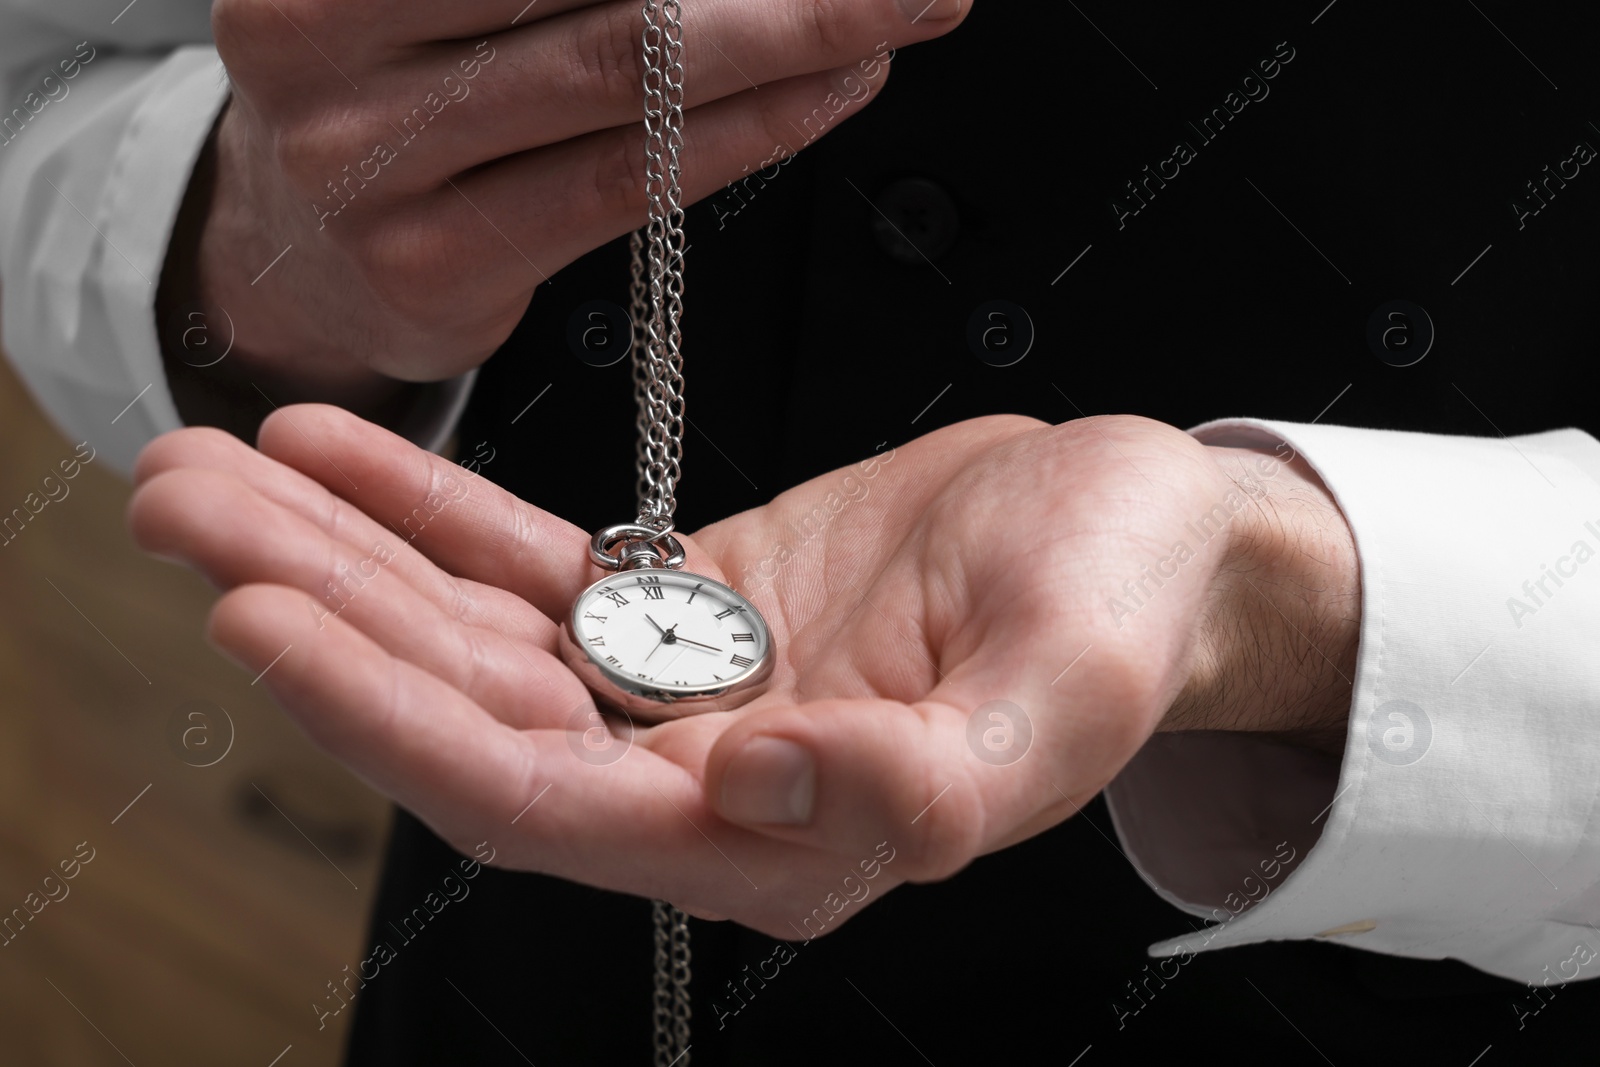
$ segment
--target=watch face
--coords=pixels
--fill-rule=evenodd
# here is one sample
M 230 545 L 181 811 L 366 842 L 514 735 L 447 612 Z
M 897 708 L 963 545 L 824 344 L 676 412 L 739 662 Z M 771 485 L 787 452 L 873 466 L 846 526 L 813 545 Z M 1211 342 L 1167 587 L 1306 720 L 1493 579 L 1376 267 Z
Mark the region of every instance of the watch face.
M 660 703 L 709 696 L 744 687 L 765 677 L 771 668 L 771 643 L 766 624 L 757 609 L 746 599 L 720 582 L 694 574 L 654 568 L 617 573 L 588 588 L 575 602 L 570 623 L 571 640 L 611 685 Z

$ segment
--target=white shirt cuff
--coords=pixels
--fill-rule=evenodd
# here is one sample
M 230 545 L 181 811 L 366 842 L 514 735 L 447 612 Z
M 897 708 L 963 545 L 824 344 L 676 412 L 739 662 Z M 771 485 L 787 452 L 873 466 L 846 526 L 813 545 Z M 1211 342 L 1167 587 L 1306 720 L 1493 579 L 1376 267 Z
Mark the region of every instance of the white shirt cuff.
M 163 373 L 153 309 L 168 241 L 195 162 L 229 90 L 214 48 L 190 45 L 153 64 L 146 58 L 104 54 L 95 58 L 57 114 L 9 148 L 0 195 L 0 224 L 8 230 L 3 255 L 5 348 L 40 405 L 72 441 L 88 441 L 109 464 L 127 473 L 139 449 L 155 435 L 181 425 Z
M 1106 791 L 1114 822 L 1135 868 L 1166 900 L 1216 924 L 1150 947 L 1156 957 L 1272 940 L 1322 937 L 1397 956 L 1458 959 L 1497 975 L 1530 983 L 1600 976 L 1600 735 L 1600 445 L 1576 429 L 1509 439 L 1481 439 L 1248 420 L 1222 420 L 1192 431 L 1207 444 L 1267 448 L 1286 442 L 1316 469 L 1350 523 L 1360 561 L 1362 598 L 1360 644 L 1345 751 L 1341 761 L 1240 734 L 1157 735 Z

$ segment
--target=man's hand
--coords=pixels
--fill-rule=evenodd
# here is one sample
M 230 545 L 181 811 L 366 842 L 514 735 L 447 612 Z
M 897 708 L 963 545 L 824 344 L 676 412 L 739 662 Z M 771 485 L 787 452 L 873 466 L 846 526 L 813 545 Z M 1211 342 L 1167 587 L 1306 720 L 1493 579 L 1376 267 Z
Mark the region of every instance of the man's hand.
M 207 389 L 229 381 L 256 406 L 247 382 L 265 383 L 277 402 L 311 397 L 366 408 L 407 382 L 437 381 L 479 365 L 511 334 L 537 285 L 580 256 L 644 223 L 642 14 L 638 0 L 540 0 L 494 7 L 404 1 L 381 9 L 333 0 L 217 0 L 213 29 L 234 93 L 214 136 L 214 156 L 203 161 L 162 283 L 163 320 L 195 302 L 226 311 L 237 341 L 228 361 L 205 378 Z M 949 32 L 972 6 L 964 0 L 712 0 L 687 6 L 683 31 L 688 140 L 682 159 L 685 204 L 749 173 L 770 167 L 860 110 L 884 84 L 892 49 Z M 180 316 L 168 332 L 193 325 Z
M 130 522 L 144 548 L 193 565 L 226 591 L 211 618 L 211 638 L 265 684 L 312 738 L 463 851 L 489 841 L 498 863 L 673 902 L 695 914 L 730 917 L 777 938 L 806 937 L 851 917 L 857 892 L 949 877 L 976 857 L 1031 836 L 1074 814 L 1162 726 L 1333 735 L 1345 716 L 1355 645 L 1356 573 L 1348 528 L 1314 476 L 1292 457 L 1205 447 L 1172 427 L 1125 416 L 1050 425 L 1008 416 L 965 421 L 791 490 L 770 503 L 686 536 L 687 569 L 735 584 L 771 623 L 779 659 L 769 691 L 745 708 L 598 734 L 592 700 L 555 653 L 559 624 L 577 593 L 600 575 L 586 558 L 588 534 L 341 410 L 311 405 L 277 413 L 263 425 L 259 453 L 215 430 L 183 430 L 154 442 L 140 458 Z

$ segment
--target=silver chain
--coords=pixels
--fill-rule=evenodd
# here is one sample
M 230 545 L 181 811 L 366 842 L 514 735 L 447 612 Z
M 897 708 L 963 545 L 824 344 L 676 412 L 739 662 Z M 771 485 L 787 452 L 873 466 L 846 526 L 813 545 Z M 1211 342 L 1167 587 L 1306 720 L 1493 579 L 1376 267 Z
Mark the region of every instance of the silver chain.
M 680 319 L 682 314 L 684 242 L 680 155 L 683 144 L 683 82 L 681 9 L 678 0 L 645 0 L 643 38 L 648 224 L 630 238 L 631 272 L 632 363 L 637 411 L 638 525 L 668 532 L 672 527 L 681 462 L 684 412 Z M 689 1067 L 691 959 L 687 915 L 668 902 L 652 901 L 654 936 L 654 1067 Z
M 679 478 L 684 424 L 681 330 L 685 241 L 680 183 L 683 137 L 683 81 L 681 8 L 678 0 L 645 0 L 644 63 L 646 186 L 649 213 L 646 229 L 634 233 L 630 242 L 632 269 L 633 361 L 639 437 L 638 466 L 639 524 L 659 528 L 672 521 Z
M 689 1064 L 690 1022 L 689 984 L 691 975 L 690 962 L 689 930 L 685 913 L 664 901 L 652 901 L 654 929 L 654 1067 L 685 1067 Z

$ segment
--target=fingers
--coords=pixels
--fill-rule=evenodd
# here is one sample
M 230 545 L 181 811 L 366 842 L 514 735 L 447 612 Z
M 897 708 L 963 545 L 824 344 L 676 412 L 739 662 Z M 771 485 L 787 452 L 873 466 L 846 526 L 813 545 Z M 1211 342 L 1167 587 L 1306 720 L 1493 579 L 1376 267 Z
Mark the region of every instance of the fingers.
M 465 104 L 430 132 L 428 150 L 454 162 L 453 172 L 466 171 L 477 164 L 608 128 L 637 126 L 642 120 L 644 69 L 641 35 L 643 21 L 636 3 L 591 6 L 490 40 L 492 62 L 481 64 L 473 83 L 457 82 L 454 102 Z M 878 91 L 893 49 L 946 32 L 959 20 L 924 18 L 916 22 L 892 0 L 820 4 L 812 0 L 751 3 L 746 0 L 707 0 L 686 10 L 682 35 L 686 106 L 693 108 L 759 87 L 840 68 L 855 72 L 857 83 L 838 89 L 845 95 Z M 463 51 L 463 43 L 452 41 L 432 47 L 388 76 L 402 98 L 401 83 L 430 87 Z M 761 154 L 742 163 L 762 159 L 772 145 L 756 145 Z M 824 106 L 825 91 L 812 98 L 812 106 Z M 693 116 L 687 125 L 698 130 L 701 119 Z
M 576 595 L 599 575 L 587 562 L 588 535 L 576 527 L 522 501 L 492 483 L 381 428 L 330 405 L 301 405 L 277 411 L 262 424 L 258 442 L 263 453 L 300 472 L 391 528 L 404 532 L 413 547 L 449 573 L 516 593 L 551 619 L 564 619 Z
M 157 545 L 178 536 L 178 527 L 191 542 L 209 535 L 211 544 L 220 541 L 212 517 L 227 518 L 229 513 L 207 495 L 203 484 L 189 491 L 170 486 L 154 497 L 143 490 L 162 473 L 184 470 L 223 471 L 264 498 L 312 524 L 328 537 L 366 555 L 380 542 L 401 546 L 418 534 L 414 516 L 409 529 L 384 526 L 302 473 L 269 458 L 232 435 L 212 428 L 194 427 L 161 436 L 142 451 L 133 470 L 137 490 L 128 510 L 135 538 L 146 550 L 163 555 Z M 496 587 L 463 582 L 446 574 L 410 547 L 397 547 L 396 558 L 385 567 L 447 613 L 478 625 L 483 621 L 473 608 L 499 616 L 510 634 L 546 648 L 554 636 L 553 626 L 527 612 L 525 601 Z M 276 580 L 274 575 L 254 570 L 230 581 L 222 569 L 206 572 L 216 584 L 230 585 L 255 580 Z M 249 547 L 260 538 L 252 527 L 235 528 L 241 545 Z M 301 586 L 319 596 L 324 593 L 322 583 Z M 221 566 L 230 563 L 227 554 L 212 553 Z M 333 581 L 337 576 L 329 572 L 319 582 Z M 194 558 L 182 562 L 199 565 Z
M 548 235 L 544 253 L 561 265 L 638 226 L 646 215 L 643 131 L 628 125 L 572 139 L 539 152 L 513 158 L 460 180 L 462 192 L 480 205 L 494 205 L 493 217 L 508 234 L 533 233 Z M 877 88 L 847 69 L 802 76 L 744 92 L 695 109 L 684 122 L 692 132 L 683 153 L 682 181 L 685 204 L 701 200 L 746 175 L 756 184 L 779 180 L 781 163 L 863 109 Z
M 135 515 L 164 512 L 176 517 L 163 521 L 140 518 L 146 548 L 191 564 L 222 588 L 265 582 L 294 587 L 310 595 L 305 609 L 321 632 L 334 617 L 357 627 L 391 655 L 429 671 L 507 723 L 518 727 L 563 726 L 573 708 L 589 703 L 581 683 L 548 652 L 555 626 L 519 601 L 520 611 L 500 617 L 478 608 L 467 590 L 444 607 L 429 600 L 390 569 L 400 558 L 392 535 L 358 548 L 333 539 L 293 513 L 270 502 L 224 473 L 189 469 L 164 473 L 142 487 Z M 208 502 L 204 519 L 195 520 L 197 499 Z
M 776 936 L 786 936 L 791 909 L 822 896 L 818 886 L 836 878 L 832 864 L 797 864 L 804 851 L 723 823 L 705 808 L 697 776 L 639 746 L 610 763 L 582 757 L 583 743 L 564 729 L 517 731 L 497 721 L 439 678 L 388 653 L 340 617 L 319 630 L 302 591 L 252 584 L 225 595 L 213 612 L 208 636 L 266 686 L 312 740 L 377 789 L 414 813 L 449 842 L 465 850 L 486 839 L 494 843 L 504 866 L 553 873 L 602 888 L 682 901 L 699 911 L 735 915 Z
M 368 50 L 459 40 L 499 39 L 579 20 L 590 32 L 578 41 L 594 56 L 640 42 L 644 23 L 640 0 L 508 0 L 492 5 L 398 4 L 386 8 L 380 20 L 361 7 L 322 0 L 216 0 L 213 16 L 220 38 L 254 39 L 258 46 L 277 42 L 306 48 L 308 40 L 319 41 L 322 48 L 344 41 L 365 40 Z M 688 42 L 708 36 L 733 56 L 750 47 L 747 35 L 755 23 L 770 19 L 773 31 L 797 47 L 838 49 L 872 36 L 869 46 L 886 35 L 898 45 L 931 38 L 958 25 L 971 5 L 965 0 L 859 0 L 836 7 L 807 0 L 698 0 L 681 12 Z M 609 28 L 610 36 L 596 39 L 593 34 L 596 24 Z
M 286 71 L 302 82 L 360 92 L 359 79 L 386 60 L 436 42 L 458 42 L 466 55 L 479 40 L 494 39 L 583 8 L 623 6 L 615 0 L 509 0 L 494 5 L 413 3 L 389 4 L 376 14 L 372 8 L 329 0 L 213 0 L 212 31 L 229 70 L 244 69 L 254 72 Z M 314 59 L 319 51 L 326 61 L 316 65 L 307 61 L 306 52 Z M 628 3 L 637 12 L 640 4 Z M 447 66 L 439 75 L 451 73 Z
M 206 427 L 194 427 L 167 434 L 150 443 L 139 455 L 133 473 L 137 490 L 130 508 L 130 521 L 141 546 L 160 555 L 157 543 L 176 534 L 171 528 L 174 523 L 196 523 L 203 530 L 207 523 L 197 521 L 222 511 L 205 493 L 204 482 L 190 495 L 168 487 L 159 494 L 164 506 L 152 506 L 151 495 L 142 491 L 162 474 L 179 471 L 210 471 L 224 473 L 268 500 L 310 522 L 330 538 L 357 549 L 369 549 L 380 539 L 394 540 L 395 530 L 381 525 L 300 472 L 268 458 L 229 433 Z M 440 603 L 449 603 L 456 595 L 449 578 L 411 551 L 395 564 L 412 584 Z M 203 501 L 206 505 L 202 513 L 195 506 Z
M 395 38 L 410 43 L 447 41 L 459 38 L 476 40 L 488 35 L 506 35 L 514 31 L 552 21 L 570 12 L 621 6 L 620 0 L 505 0 L 492 5 L 415 4 L 393 10 Z M 643 4 L 629 1 L 627 5 L 639 10 Z
M 510 0 L 502 6 L 398 3 L 383 8 L 325 0 L 216 0 L 211 23 L 234 93 L 216 136 L 216 202 L 195 260 L 212 296 L 232 309 L 254 359 L 287 375 L 353 395 L 379 387 L 378 377 L 434 382 L 482 364 L 513 330 L 537 285 L 589 251 L 642 224 L 645 214 L 643 20 L 637 0 Z M 888 51 L 953 29 L 969 5 L 956 0 L 695 0 L 682 22 L 688 134 L 683 203 L 702 198 L 734 180 L 772 180 L 780 163 L 858 112 L 883 83 Z M 271 286 L 256 287 L 257 268 L 292 244 L 298 251 Z
M 527 736 L 495 720 L 438 677 L 391 655 L 338 617 L 318 625 L 306 593 L 275 586 L 251 585 L 227 593 L 213 610 L 208 637 L 251 671 L 316 743 L 377 789 L 411 810 L 450 841 L 482 840 L 481 823 L 525 805 L 541 772 L 539 756 Z
M 340 227 L 341 234 L 361 234 L 357 254 L 379 297 L 404 310 L 409 320 L 475 337 L 489 319 L 510 330 L 517 318 L 500 323 L 511 305 L 519 316 L 536 286 L 588 252 L 642 225 L 646 217 L 646 181 L 643 128 L 631 124 L 571 139 L 535 152 L 518 154 L 455 177 L 439 191 L 393 205 L 356 198 L 350 208 L 370 215 L 360 228 Z M 741 179 L 747 192 L 779 178 L 784 161 L 863 109 L 870 100 L 871 87 L 848 71 L 794 78 L 696 108 L 685 123 L 692 132 L 682 153 L 683 202 L 694 203 Z M 374 366 L 393 376 L 420 382 L 463 371 L 486 359 L 494 348 L 411 345 L 402 339 L 375 356 Z

